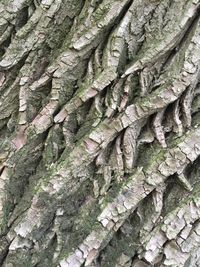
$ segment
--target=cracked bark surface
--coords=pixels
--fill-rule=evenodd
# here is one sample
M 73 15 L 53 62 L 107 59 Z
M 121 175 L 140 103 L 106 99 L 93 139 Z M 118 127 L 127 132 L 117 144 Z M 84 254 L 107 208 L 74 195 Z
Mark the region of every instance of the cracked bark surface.
M 194 0 L 120 0 L 89 0 L 83 1 L 61 0 L 3 0 L 0 4 L 0 192 L 0 266 L 5 267 L 84 267 L 145 267 L 149 266 L 196 267 L 200 264 L 200 120 L 200 0 Z

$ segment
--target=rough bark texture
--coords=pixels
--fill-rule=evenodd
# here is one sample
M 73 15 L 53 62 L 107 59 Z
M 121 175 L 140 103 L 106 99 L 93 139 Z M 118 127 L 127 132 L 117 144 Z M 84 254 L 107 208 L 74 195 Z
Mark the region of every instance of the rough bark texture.
M 98 267 L 145 267 L 149 266 L 196 267 L 200 265 L 200 113 L 200 0 L 13 0 L 1 0 L 0 7 L 0 266 L 5 267 L 77 267 L 85 266 Z

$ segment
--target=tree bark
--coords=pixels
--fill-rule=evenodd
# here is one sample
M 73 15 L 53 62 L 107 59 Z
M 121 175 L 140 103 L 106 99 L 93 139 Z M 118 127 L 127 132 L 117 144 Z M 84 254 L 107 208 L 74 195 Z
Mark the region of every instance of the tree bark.
M 199 178 L 200 146 L 200 0 L 195 0 L 3 0 L 0 5 L 0 265 L 4 267 L 134 267 L 160 266 L 185 267 L 200 267 L 200 182 Z

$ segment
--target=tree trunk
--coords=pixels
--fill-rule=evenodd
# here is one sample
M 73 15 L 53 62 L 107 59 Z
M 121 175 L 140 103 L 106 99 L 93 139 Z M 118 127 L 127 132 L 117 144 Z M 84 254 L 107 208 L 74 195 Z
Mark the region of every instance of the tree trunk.
M 136 267 L 158 266 L 187 267 L 200 266 L 200 159 L 200 0 L 22 0 L 1 0 L 0 7 L 0 186 L 0 265 L 4 267 Z

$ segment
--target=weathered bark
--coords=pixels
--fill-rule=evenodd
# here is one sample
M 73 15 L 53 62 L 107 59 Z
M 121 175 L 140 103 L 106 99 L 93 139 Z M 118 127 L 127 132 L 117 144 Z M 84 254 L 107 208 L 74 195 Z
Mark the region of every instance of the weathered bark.
M 194 0 L 53 0 L 3 0 L 0 4 L 0 196 L 0 264 L 4 267 L 54 267 L 77 267 L 82 266 L 101 267 L 134 267 L 157 266 L 187 267 L 200 266 L 200 183 L 199 179 L 200 145 L 200 0 Z

